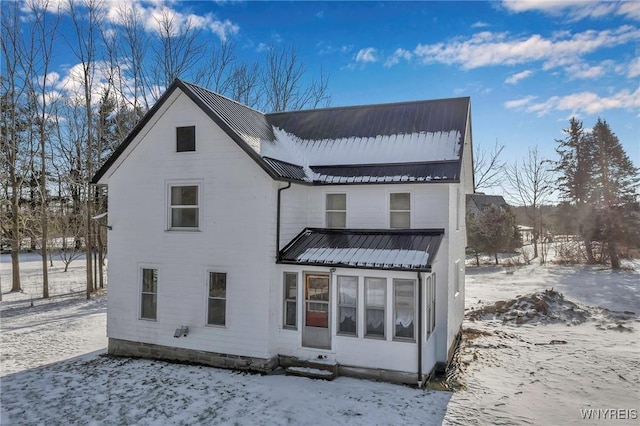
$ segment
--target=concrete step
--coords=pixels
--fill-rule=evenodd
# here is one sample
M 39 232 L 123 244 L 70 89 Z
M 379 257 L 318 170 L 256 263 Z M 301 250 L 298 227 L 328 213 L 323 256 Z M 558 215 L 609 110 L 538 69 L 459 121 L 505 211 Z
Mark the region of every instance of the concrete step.
M 333 380 L 336 376 L 335 372 L 324 369 L 320 369 L 308 367 L 294 366 L 290 366 L 285 369 L 285 374 L 290 375 L 310 378 L 314 379 Z

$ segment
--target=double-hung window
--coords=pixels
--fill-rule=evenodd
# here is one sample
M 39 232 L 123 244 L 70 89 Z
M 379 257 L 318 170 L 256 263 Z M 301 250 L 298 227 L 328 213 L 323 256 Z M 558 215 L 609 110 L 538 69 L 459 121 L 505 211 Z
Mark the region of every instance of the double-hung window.
M 348 335 L 357 336 L 357 305 L 358 281 L 357 277 L 351 276 L 337 276 L 338 290 L 338 333 Z
M 158 274 L 157 269 L 151 269 L 143 268 L 142 273 L 141 307 L 140 316 L 141 319 L 150 319 L 155 320 L 157 317 L 157 305 L 158 283 Z
M 415 340 L 415 281 L 404 279 L 394 279 L 394 338 Z
M 196 144 L 195 143 L 195 126 L 186 126 L 182 127 L 176 127 L 176 152 L 186 152 L 195 151 Z
M 295 329 L 297 328 L 297 280 L 298 274 L 296 273 L 284 272 L 284 322 L 283 324 L 284 328 Z
M 385 318 L 386 296 L 386 278 L 365 278 L 365 314 L 366 318 L 365 337 L 374 337 L 385 338 Z
M 174 185 L 170 186 L 170 229 L 191 229 L 198 228 L 199 224 L 199 185 Z
M 390 228 L 410 228 L 411 226 L 410 220 L 411 212 L 411 193 L 390 193 Z
M 208 293 L 207 325 L 211 325 L 226 326 L 226 301 L 227 297 L 226 284 L 227 280 L 226 273 L 214 272 L 209 272 Z
M 342 193 L 335 194 L 326 194 L 326 228 L 346 228 L 346 211 L 347 207 L 346 198 L 346 194 Z

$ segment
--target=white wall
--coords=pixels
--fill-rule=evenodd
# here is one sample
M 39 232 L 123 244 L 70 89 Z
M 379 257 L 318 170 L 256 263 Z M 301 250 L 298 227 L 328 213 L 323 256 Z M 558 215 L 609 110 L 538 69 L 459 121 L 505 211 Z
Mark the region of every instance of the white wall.
M 167 107 L 160 121 L 147 132 L 142 132 L 129 150 L 127 160 L 120 165 L 109 179 L 109 223 L 114 228 L 109 234 L 109 271 L 108 337 L 112 338 L 226 353 L 260 357 L 269 357 L 269 322 L 264 320 L 269 316 L 269 271 L 275 259 L 275 184 L 267 174 L 196 106 L 183 93 Z M 194 182 L 200 184 L 200 226 L 198 231 L 168 231 L 168 182 Z M 206 326 L 207 288 L 207 274 L 209 270 L 227 273 L 227 305 L 226 328 Z M 140 320 L 140 267 L 158 268 L 158 300 L 157 321 Z M 175 153 L 175 126 L 196 125 L 196 152 Z M 183 325 L 189 326 L 190 332 L 186 338 L 173 338 L 174 330 Z

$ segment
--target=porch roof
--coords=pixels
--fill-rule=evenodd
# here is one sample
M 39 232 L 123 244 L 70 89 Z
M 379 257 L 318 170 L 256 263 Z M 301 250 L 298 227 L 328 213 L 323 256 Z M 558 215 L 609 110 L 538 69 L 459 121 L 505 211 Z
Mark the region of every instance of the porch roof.
M 444 233 L 442 229 L 375 230 L 363 229 L 340 229 L 306 228 L 280 251 L 278 263 L 335 267 L 408 271 L 430 271 L 432 263 L 436 256 Z

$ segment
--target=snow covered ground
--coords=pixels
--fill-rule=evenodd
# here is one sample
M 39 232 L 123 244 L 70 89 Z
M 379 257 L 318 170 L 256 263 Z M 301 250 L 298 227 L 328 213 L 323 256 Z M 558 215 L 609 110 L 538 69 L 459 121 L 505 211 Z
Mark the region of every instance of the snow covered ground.
M 5 425 L 60 424 L 125 425 L 194 424 L 479 424 L 639 424 L 640 392 L 640 263 L 635 263 L 635 271 L 613 272 L 594 267 L 526 266 L 509 275 L 501 267 L 468 267 L 466 284 L 467 316 L 454 379 L 461 384 L 456 392 L 418 390 L 407 387 L 341 377 L 331 382 L 280 375 L 261 376 L 206 367 L 106 357 L 106 293 L 87 301 L 81 295 L 54 298 L 50 303 L 40 300 L 39 276 L 41 264 L 38 255 L 25 255 L 21 264 L 25 293 L 8 293 L 11 283 L 10 256 L 0 256 L 0 285 L 4 296 L 0 308 L 0 424 Z M 50 270 L 51 291 L 53 295 L 83 290 L 84 260 L 73 262 L 65 275 L 61 261 Z M 619 420 L 606 420 L 615 415 Z

